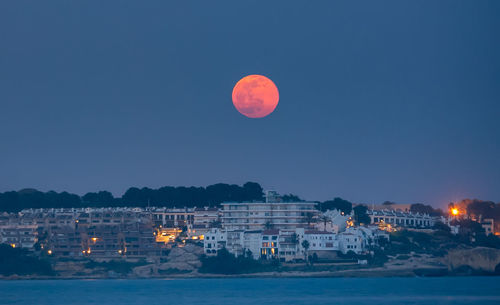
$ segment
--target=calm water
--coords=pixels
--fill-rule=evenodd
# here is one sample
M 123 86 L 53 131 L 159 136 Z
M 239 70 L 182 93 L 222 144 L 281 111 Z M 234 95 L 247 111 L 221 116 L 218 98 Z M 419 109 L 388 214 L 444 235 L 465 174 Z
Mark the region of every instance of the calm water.
M 115 305 L 136 304 L 229 304 L 243 305 L 248 304 L 371 304 L 500 304 L 500 277 L 456 277 L 454 278 L 318 278 L 296 279 L 201 279 L 169 280 L 69 280 L 47 281 L 0 281 L 0 304 L 48 304 L 52 305 L 81 304 L 111 304 Z

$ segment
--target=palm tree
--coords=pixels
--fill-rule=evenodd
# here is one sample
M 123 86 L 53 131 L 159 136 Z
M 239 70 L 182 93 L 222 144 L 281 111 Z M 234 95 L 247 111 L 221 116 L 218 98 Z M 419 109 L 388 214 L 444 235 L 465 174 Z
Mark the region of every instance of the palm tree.
M 308 226 L 310 226 L 310 225 L 314 219 L 314 214 L 310 212 L 309 212 L 307 213 L 306 213 L 305 217 L 305 221 L 306 221 Z
M 325 215 L 321 215 L 320 218 L 321 222 L 322 220 L 324 224 L 324 229 L 326 232 L 326 227 L 328 220 L 329 222 L 329 217 L 328 217 Z

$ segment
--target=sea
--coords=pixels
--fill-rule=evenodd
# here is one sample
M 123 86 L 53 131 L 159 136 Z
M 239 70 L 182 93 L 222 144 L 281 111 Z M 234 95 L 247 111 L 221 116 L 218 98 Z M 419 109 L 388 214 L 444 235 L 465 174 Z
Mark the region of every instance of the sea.
M 119 280 L 26 280 L 0 281 L 0 304 L 36 304 L 40 305 L 95 304 L 110 304 L 117 305 L 140 304 L 148 305 L 155 304 L 201 304 L 206 305 L 215 304 L 220 305 L 229 304 L 233 305 L 260 304 L 312 304 L 316 305 L 327 304 L 355 304 L 359 305 L 390 304 L 500 304 L 500 277 L 449 277 L 427 278 L 235 278 L 213 279 L 171 279 Z

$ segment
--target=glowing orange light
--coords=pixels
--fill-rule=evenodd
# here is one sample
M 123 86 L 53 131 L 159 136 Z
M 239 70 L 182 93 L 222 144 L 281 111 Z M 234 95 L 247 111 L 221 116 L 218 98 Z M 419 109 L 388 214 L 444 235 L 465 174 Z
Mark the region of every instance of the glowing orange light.
M 279 100 L 279 93 L 275 84 L 267 77 L 260 75 L 248 75 L 237 82 L 233 89 L 232 96 L 232 100 L 235 107 L 240 113 L 250 118 L 261 118 L 267 116 L 275 110 Z
M 52 250 L 48 250 L 47 252 L 50 256 L 52 254 Z
M 453 215 L 455 216 L 459 214 L 459 210 L 455 208 L 451 209 L 452 216 Z

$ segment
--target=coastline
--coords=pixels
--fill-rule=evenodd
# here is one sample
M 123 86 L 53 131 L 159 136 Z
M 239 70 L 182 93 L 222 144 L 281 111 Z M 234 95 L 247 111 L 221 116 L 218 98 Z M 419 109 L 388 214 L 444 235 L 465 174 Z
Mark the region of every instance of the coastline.
M 163 276 L 153 276 L 143 277 L 131 275 L 125 276 L 104 276 L 100 275 L 92 276 L 19 276 L 15 275 L 11 276 L 0 276 L 0 281 L 23 280 L 91 280 L 114 279 L 127 280 L 150 279 L 208 279 L 247 278 L 374 278 L 397 277 L 431 277 L 454 276 L 464 276 L 457 274 L 449 273 L 447 269 L 443 268 L 409 269 L 401 269 L 397 270 L 380 267 L 378 268 L 373 268 L 349 270 L 329 271 L 305 272 L 268 272 L 241 274 L 212 274 L 195 272 L 178 274 L 171 274 Z M 479 275 L 487 275 L 485 274 L 476 274 Z

